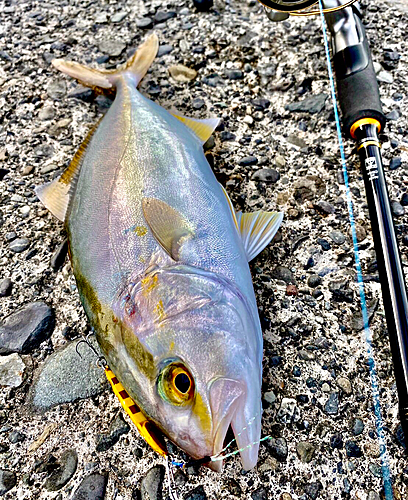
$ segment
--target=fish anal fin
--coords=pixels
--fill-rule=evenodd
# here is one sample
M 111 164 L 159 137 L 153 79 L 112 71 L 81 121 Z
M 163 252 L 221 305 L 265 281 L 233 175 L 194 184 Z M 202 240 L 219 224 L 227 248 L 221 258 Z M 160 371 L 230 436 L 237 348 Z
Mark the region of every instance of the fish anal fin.
M 77 151 L 69 165 L 59 177 L 50 182 L 35 188 L 35 192 L 37 196 L 44 205 L 55 217 L 64 223 L 72 195 L 75 191 L 84 155 L 91 139 L 97 128 L 101 120 L 91 129 Z
M 257 256 L 271 241 L 279 228 L 283 218 L 283 214 L 279 212 L 270 212 L 259 211 L 252 213 L 245 213 L 237 212 L 236 216 L 242 241 L 246 252 L 248 262 Z
M 188 127 L 200 140 L 203 144 L 207 141 L 214 131 L 218 125 L 220 120 L 219 118 L 200 119 L 192 118 L 184 116 L 173 110 L 171 110 L 170 113 Z
M 162 247 L 175 261 L 179 260 L 181 248 L 183 244 L 194 236 L 193 232 L 190 225 L 179 212 L 163 201 L 153 198 L 144 198 L 142 202 L 142 208 L 145 219 L 153 235 Z

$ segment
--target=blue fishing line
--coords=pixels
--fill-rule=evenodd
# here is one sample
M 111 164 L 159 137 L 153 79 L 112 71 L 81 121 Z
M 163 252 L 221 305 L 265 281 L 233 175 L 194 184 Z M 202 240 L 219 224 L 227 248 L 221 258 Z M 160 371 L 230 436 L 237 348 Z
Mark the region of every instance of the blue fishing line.
M 369 321 L 361 267 L 359 253 L 353 209 L 352 199 L 350 189 L 343 142 L 336 98 L 333 74 L 330 59 L 329 47 L 323 11 L 322 0 L 319 0 L 319 5 L 329 77 L 337 132 L 342 165 L 343 175 L 345 183 L 347 203 L 351 227 L 352 237 L 360 297 L 368 358 L 369 369 L 372 391 L 376 427 L 380 446 L 380 456 L 381 460 L 385 499 L 390 500 L 394 499 L 391 476 L 384 431 L 378 385 L 375 363 L 373 355 L 372 334 L 369 325 Z

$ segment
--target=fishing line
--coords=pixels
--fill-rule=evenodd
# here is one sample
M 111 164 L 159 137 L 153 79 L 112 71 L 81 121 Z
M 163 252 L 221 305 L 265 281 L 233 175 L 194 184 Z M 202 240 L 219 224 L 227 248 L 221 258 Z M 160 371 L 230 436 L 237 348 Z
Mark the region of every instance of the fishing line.
M 372 338 L 372 334 L 369 325 L 369 319 L 367 307 L 362 273 L 356 231 L 352 199 L 345 156 L 336 96 L 332 69 L 330 59 L 330 54 L 323 10 L 322 0 L 319 0 L 319 6 L 327 63 L 330 85 L 332 99 L 339 145 L 343 175 L 345 183 L 347 203 L 351 228 L 354 253 L 357 275 L 365 336 L 372 393 L 376 427 L 380 446 L 380 456 L 382 467 L 382 471 L 385 499 L 390 500 L 394 499 L 389 461 L 386 444 L 383 422 L 381 412 L 378 381 L 373 353 Z

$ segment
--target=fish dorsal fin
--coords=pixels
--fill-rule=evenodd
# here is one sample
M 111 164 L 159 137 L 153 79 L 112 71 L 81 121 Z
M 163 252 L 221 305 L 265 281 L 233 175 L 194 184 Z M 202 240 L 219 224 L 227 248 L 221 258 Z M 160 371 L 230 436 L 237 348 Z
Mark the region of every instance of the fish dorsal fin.
M 186 125 L 200 140 L 203 144 L 207 141 L 214 131 L 218 125 L 220 120 L 219 118 L 200 119 L 192 118 L 184 116 L 173 110 L 169 112 L 176 118 Z
M 237 212 L 236 216 L 242 240 L 246 253 L 248 262 L 254 258 L 270 243 L 277 231 L 283 219 L 283 214 L 278 212 L 270 212 L 259 211 L 252 213 L 247 213 Z
M 153 235 L 163 248 L 175 261 L 179 260 L 181 247 L 186 241 L 192 238 L 194 234 L 190 225 L 179 212 L 163 201 L 153 198 L 143 198 L 142 205 L 143 213 L 146 221 Z
M 79 147 L 70 164 L 62 174 L 57 178 L 50 182 L 35 188 L 35 192 L 37 196 L 47 209 L 56 217 L 64 223 L 66 216 L 68 207 L 73 194 L 75 191 L 84 155 L 88 145 L 100 122 L 100 119 L 97 124 L 89 131 L 85 139 Z
M 224 187 L 220 184 L 220 185 L 225 196 L 229 205 L 234 222 L 238 232 L 240 232 L 239 225 L 238 227 L 238 222 L 236 217 L 236 213 L 234 209 L 233 205 L 229 196 L 227 192 Z

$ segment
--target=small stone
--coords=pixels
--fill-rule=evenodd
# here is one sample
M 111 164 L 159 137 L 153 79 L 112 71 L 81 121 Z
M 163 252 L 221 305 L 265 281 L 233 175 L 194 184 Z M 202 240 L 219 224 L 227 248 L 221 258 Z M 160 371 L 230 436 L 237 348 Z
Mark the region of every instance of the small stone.
M 255 172 L 252 176 L 252 180 L 262 182 L 272 183 L 276 183 L 280 178 L 280 173 L 276 170 L 274 169 L 264 168 Z
M 98 24 L 104 24 L 108 22 L 108 16 L 106 12 L 101 12 L 97 14 L 94 19 L 94 22 Z
M 0 356 L 0 386 L 7 387 L 18 387 L 22 384 L 23 380 L 23 376 L 26 366 L 18 354 L 15 353 L 8 356 Z
M 272 404 L 276 401 L 276 396 L 274 392 L 273 391 L 269 391 L 264 394 L 263 398 L 267 403 Z
M 353 303 L 354 299 L 354 295 L 353 291 L 348 286 L 346 282 L 338 281 L 334 281 L 329 284 L 329 290 L 332 294 L 332 298 L 337 302 L 342 302 Z
M 49 83 L 47 89 L 47 94 L 53 99 L 57 100 L 61 99 L 65 96 L 66 92 L 66 85 L 65 81 L 61 80 L 57 80 Z
M 341 449 L 343 446 L 343 439 L 341 433 L 337 433 L 333 435 L 332 435 L 330 439 L 330 444 L 333 449 Z
M 295 134 L 291 133 L 293 134 L 289 134 L 287 140 L 289 143 L 294 145 L 300 148 L 306 148 L 307 146 L 307 144 L 304 139 L 303 139 Z
M 393 215 L 397 217 L 403 216 L 405 214 L 405 210 L 403 206 L 397 201 L 393 200 L 395 201 L 391 201 L 391 207 Z
M 319 481 L 311 483 L 305 485 L 304 490 L 308 498 L 312 500 L 316 500 L 318 497 L 323 488 L 322 483 Z
M 327 251 L 331 249 L 331 246 L 329 242 L 325 239 L 321 238 L 317 238 L 317 243 L 321 246 L 324 251 Z
M 59 466 L 56 470 L 52 472 L 45 482 L 44 487 L 49 491 L 57 491 L 59 490 L 68 483 L 75 473 L 77 466 L 78 459 L 76 451 L 73 449 L 67 449 L 61 456 L 58 462 Z
M 153 20 L 147 16 L 136 21 L 136 26 L 141 29 L 149 29 L 153 27 Z
M 126 44 L 119 40 L 115 40 L 105 39 L 100 42 L 99 46 L 99 50 L 104 53 L 110 56 L 115 57 L 116 57 L 122 54 L 126 47 Z
M 380 71 L 377 75 L 377 80 L 381 82 L 388 83 L 393 83 L 394 79 L 391 73 L 390 73 L 386 71 Z
M 252 491 L 251 498 L 253 500 L 268 500 L 269 497 L 267 489 L 263 486 L 262 486 L 258 488 L 253 492 Z
M 4 168 L 0 168 L 0 181 L 2 181 L 6 175 L 11 171 L 9 170 Z
M 35 302 L 27 305 L 21 309 L 7 317 L 0 327 L 0 354 L 6 354 L 14 352 L 25 354 L 30 353 L 44 341 L 50 337 L 55 327 L 55 315 L 52 309 L 46 304 L 42 302 Z
M 368 493 L 368 495 L 367 500 L 381 500 L 380 495 L 376 492 L 372 490 L 371 489 Z M 382 472 L 381 475 L 375 477 L 382 477 Z
M 324 407 L 324 410 L 326 414 L 331 415 L 337 415 L 339 410 L 339 406 L 338 393 L 332 393 L 326 403 Z
M 405 207 L 406 206 L 408 206 L 408 194 L 406 191 L 402 196 L 400 201 L 401 205 Z
M 293 274 L 291 270 L 283 266 L 277 266 L 271 273 L 271 277 L 275 279 L 281 280 L 288 284 L 293 284 L 295 283 L 295 279 Z
M 169 72 L 172 77 L 173 78 L 177 81 L 184 82 L 188 82 L 193 80 L 197 75 L 197 71 L 193 69 L 180 64 L 179 64 L 172 66 L 169 68 Z
M 399 119 L 400 115 L 401 114 L 397 111 L 399 110 L 394 109 L 386 115 L 387 120 L 390 121 L 395 121 Z
M 377 442 L 368 442 L 364 444 L 364 450 L 366 455 L 373 458 L 379 458 L 381 453 L 380 452 L 380 448 Z
M 4 495 L 15 486 L 17 482 L 17 478 L 15 473 L 11 471 L 2 469 L 0 469 L 0 496 Z
M 279 462 L 285 462 L 287 458 L 288 454 L 288 447 L 287 442 L 285 438 L 271 438 L 266 441 L 266 445 L 269 450 L 271 455 Z
M 22 442 L 26 439 L 26 435 L 16 430 L 9 434 L 8 439 L 10 443 L 14 444 Z
M 226 69 L 225 72 L 225 73 L 228 79 L 233 80 L 238 80 L 243 78 L 243 73 L 241 70 L 234 68 L 230 69 Z
M 94 93 L 93 89 L 80 85 L 79 85 L 69 92 L 67 97 L 69 98 L 73 98 L 81 100 L 85 102 L 89 102 L 93 101 Z
M 310 463 L 313 458 L 313 456 L 315 452 L 315 448 L 311 443 L 307 442 L 299 442 L 297 445 L 297 453 L 300 459 L 303 463 Z
M 26 250 L 30 245 L 30 241 L 26 238 L 18 238 L 13 241 L 9 244 L 9 248 L 12 252 L 16 253 L 20 253 Z
M 286 105 L 284 108 L 291 112 L 303 112 L 312 113 L 312 114 L 321 112 L 324 109 L 326 101 L 329 95 L 322 93 L 317 95 L 307 98 L 301 101 L 296 102 Z
M 320 276 L 318 275 L 311 275 L 308 279 L 308 286 L 312 288 L 316 288 L 318 286 L 322 283 L 322 280 Z
M 347 441 L 345 445 L 346 451 L 346 453 L 349 458 L 358 458 L 364 455 L 360 447 L 353 441 Z
M 293 500 L 291 495 L 290 494 L 285 492 L 286 493 L 282 493 L 282 495 L 281 495 L 279 500 Z
M 400 157 L 393 157 L 390 162 L 389 167 L 390 170 L 394 170 L 400 167 L 402 163 L 402 161 Z
M 236 136 L 232 133 L 228 131 L 221 131 L 220 133 L 220 137 L 221 141 L 226 141 L 235 140 Z
M 288 284 L 286 288 L 286 295 L 289 296 L 297 296 L 298 294 L 298 290 L 296 286 L 297 285 L 289 284 Z
M 277 419 L 283 423 L 288 424 L 298 421 L 300 418 L 300 414 L 297 405 L 296 399 L 288 398 L 283 398 L 277 415 Z
M 105 496 L 108 478 L 108 474 L 91 474 L 84 479 L 80 484 L 73 494 L 70 500 L 104 500 Z
M 364 428 L 364 424 L 362 420 L 357 418 L 355 418 L 353 423 L 352 430 L 353 435 L 358 436 L 356 435 L 360 435 L 363 432 Z
M 158 24 L 162 23 L 172 18 L 176 17 L 176 12 L 172 11 L 158 11 L 154 16 L 154 21 L 157 25 Z
M 32 165 L 28 165 L 22 170 L 21 175 L 23 176 L 27 176 L 31 174 L 34 170 L 36 168 Z
M 312 361 L 316 359 L 316 355 L 311 351 L 304 349 L 300 349 L 298 352 L 298 358 L 304 361 Z
M 356 331 L 360 331 L 364 328 L 364 324 L 363 320 L 362 313 L 360 310 L 358 313 L 354 314 L 351 320 L 351 328 Z M 372 301 L 368 302 L 367 303 L 368 322 L 370 324 L 373 318 L 378 307 L 379 303 L 378 299 L 373 299 Z
M 51 258 L 51 266 L 54 271 L 58 271 L 63 265 L 65 261 L 68 251 L 68 240 L 64 238 L 64 241 L 59 245 Z
M 323 392 L 327 393 L 331 391 L 331 389 L 330 385 L 326 382 L 324 382 L 321 387 L 322 392 Z
M 352 390 L 351 382 L 345 377 L 338 377 L 336 381 L 338 387 L 346 394 L 351 396 Z
M 320 200 L 314 204 L 314 208 L 320 212 L 324 214 L 330 215 L 335 213 L 335 207 L 326 201 L 324 200 Z
M 250 166 L 255 165 L 258 163 L 258 159 L 256 157 L 252 156 L 248 156 L 243 158 L 237 163 L 241 166 Z
M 197 11 L 201 12 L 205 12 L 210 10 L 213 6 L 213 0 L 193 0 L 193 4 Z
M 407 449 L 407 445 L 406 447 L 404 432 L 401 425 L 398 425 L 396 429 L 395 434 L 396 441 L 403 449 Z
M 45 107 L 41 108 L 38 114 L 39 119 L 43 121 L 45 121 L 53 119 L 55 115 L 55 111 L 53 107 L 51 106 L 43 106 Z
M 109 434 L 103 434 L 99 435 L 97 440 L 96 447 L 96 452 L 102 452 L 106 451 L 115 445 L 119 440 L 121 436 L 129 432 L 130 428 L 128 424 L 123 419 L 122 415 L 120 413 L 112 423 L 109 430 Z
M 337 245 L 341 245 L 345 242 L 346 238 L 346 236 L 340 231 L 333 231 L 329 233 L 329 236 L 333 242 Z
M 252 125 L 254 121 L 254 120 L 251 116 L 247 114 L 247 116 L 246 114 L 242 121 L 247 124 L 250 125 Z
M 129 12 L 123 11 L 119 11 L 111 16 L 110 21 L 113 23 L 119 23 L 125 19 L 127 17 L 128 13 Z
M 204 488 L 202 485 L 198 486 L 192 490 L 191 490 L 185 495 L 183 500 L 207 500 L 207 496 L 205 492 Z M 156 497 L 154 497 L 154 500 L 156 500 Z M 142 500 L 144 500 L 143 498 L 142 496 Z
M 159 466 L 152 467 L 141 480 L 140 491 L 141 489 L 141 500 L 156 500 L 162 497 L 163 483 L 165 476 L 165 467 L 162 465 L 157 465 Z
M 11 279 L 10 278 L 6 278 L 2 280 L 0 284 L 0 297 L 6 297 L 11 295 L 12 291 L 13 284 Z
M 205 102 L 203 99 L 199 98 L 194 98 L 192 102 L 192 107 L 195 109 L 201 109 L 205 107 Z
M 166 45 L 160 45 L 157 53 L 157 57 L 160 57 L 167 54 L 171 53 L 173 50 L 173 46 L 168 44 L 164 44 Z

